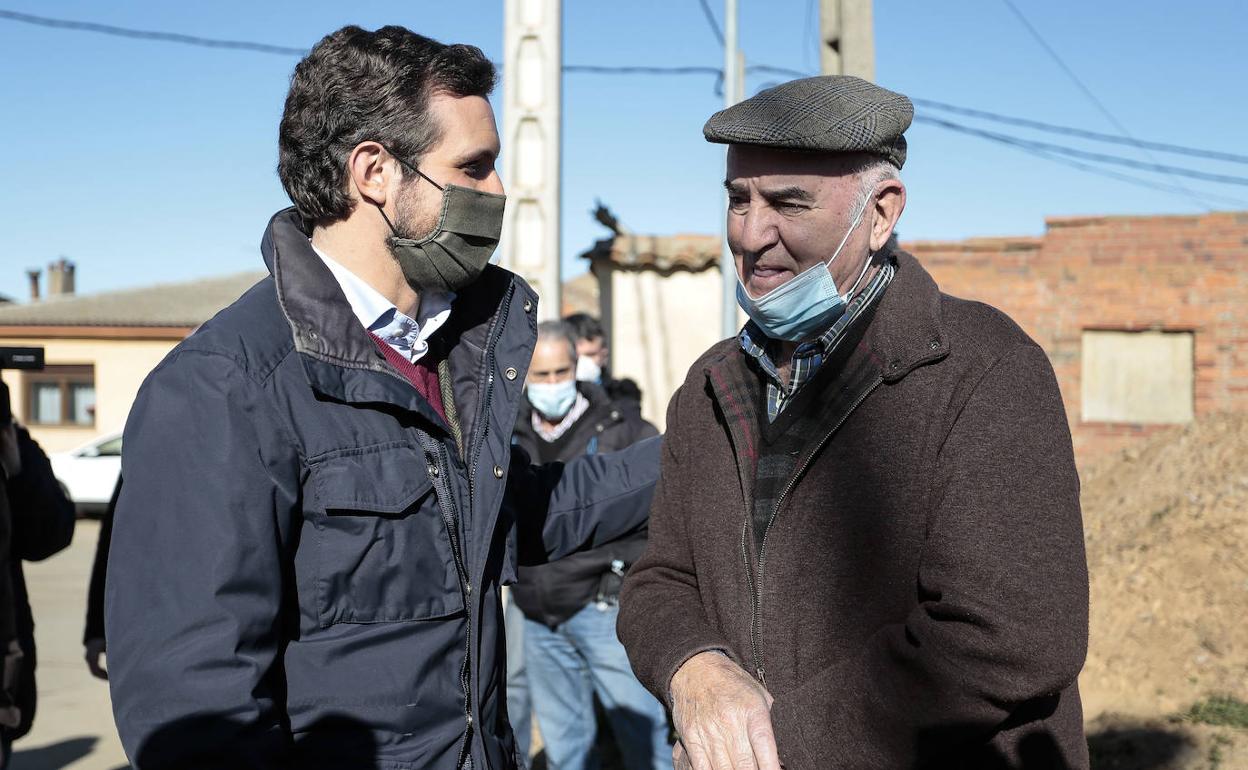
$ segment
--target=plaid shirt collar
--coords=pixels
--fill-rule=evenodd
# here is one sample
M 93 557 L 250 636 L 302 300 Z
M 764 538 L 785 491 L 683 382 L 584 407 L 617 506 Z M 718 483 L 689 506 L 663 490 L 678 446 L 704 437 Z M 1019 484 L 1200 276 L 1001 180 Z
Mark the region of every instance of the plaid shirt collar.
M 821 365 L 832 353 L 848 328 L 883 292 L 895 274 L 895 267 L 891 260 L 886 262 L 869 283 L 848 305 L 844 313 L 824 332 L 816 338 L 803 343 L 796 348 L 791 360 L 790 380 L 787 389 L 782 385 L 775 359 L 779 351 L 779 342 L 767 336 L 763 330 L 751 320 L 746 323 L 738 336 L 741 347 L 759 367 L 767 384 L 767 408 L 769 421 L 774 421 L 805 383 L 813 378 Z

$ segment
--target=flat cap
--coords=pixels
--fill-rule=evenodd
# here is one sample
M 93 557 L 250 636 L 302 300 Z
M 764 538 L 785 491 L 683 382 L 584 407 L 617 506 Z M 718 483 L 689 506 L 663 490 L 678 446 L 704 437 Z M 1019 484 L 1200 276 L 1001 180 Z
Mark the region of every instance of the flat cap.
M 903 134 L 912 122 L 913 105 L 907 97 L 853 76 L 819 76 L 795 80 L 767 89 L 748 99 L 714 114 L 704 126 L 704 136 L 710 143 L 743 144 L 782 149 L 830 152 L 864 152 L 881 156 L 900 169 L 905 161 L 907 144 Z

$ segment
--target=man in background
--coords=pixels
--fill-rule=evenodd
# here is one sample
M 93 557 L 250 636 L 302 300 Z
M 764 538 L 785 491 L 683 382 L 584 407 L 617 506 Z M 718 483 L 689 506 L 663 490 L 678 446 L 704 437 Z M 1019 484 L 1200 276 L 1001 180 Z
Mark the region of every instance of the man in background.
M 610 398 L 623 407 L 640 412 L 642 394 L 636 382 L 631 379 L 614 379 L 611 375 L 609 365 L 609 352 L 604 329 L 599 319 L 585 313 L 575 313 L 564 318 L 576 340 L 577 363 L 576 368 L 576 380 L 600 385 Z
M 580 770 L 597 767 L 595 697 L 601 704 L 627 770 L 658 770 L 672 767 L 666 716 L 660 703 L 637 682 L 615 631 L 619 591 L 625 570 L 637 560 L 646 544 L 644 531 L 629 537 L 543 565 L 520 568 L 518 581 L 511 589 L 513 603 L 524 614 L 524 666 L 550 770 Z M 538 337 L 526 382 L 526 402 L 520 410 L 513 441 L 539 463 L 564 463 L 585 455 L 619 450 L 658 433 L 637 411 L 611 398 L 602 386 L 575 378 L 579 369 L 576 330 L 567 322 L 547 321 L 538 325 Z
M 25 429 L 12 420 L 7 386 L 0 382 L 0 528 L 8 529 L 0 538 L 0 640 L 5 646 L 3 702 L 0 706 L 0 767 L 7 767 L 13 742 L 27 734 L 32 727 L 37 701 L 36 670 L 37 656 L 34 635 L 34 624 L 21 562 L 43 560 L 67 547 L 72 539 L 75 523 L 75 509 L 58 484 L 46 455 Z

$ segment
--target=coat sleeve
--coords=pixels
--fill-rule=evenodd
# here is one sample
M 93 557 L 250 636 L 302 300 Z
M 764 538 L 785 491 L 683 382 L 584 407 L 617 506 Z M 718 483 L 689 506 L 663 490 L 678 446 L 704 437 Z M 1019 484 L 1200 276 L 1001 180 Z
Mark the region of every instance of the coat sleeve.
M 119 733 L 135 770 L 192 767 L 270 768 L 282 765 L 284 748 L 276 656 L 280 645 L 279 618 L 283 588 L 281 517 L 288 516 L 298 496 L 297 461 L 258 384 L 229 357 L 191 350 L 175 353 L 148 378 L 135 402 L 124 434 L 123 485 L 115 511 L 106 582 L 106 630 L 113 709 Z
M 12 517 L 13 555 L 23 560 L 36 561 L 45 559 L 67 547 L 71 542 L 75 527 L 76 515 L 74 506 L 61 489 L 56 479 L 47 456 L 24 428 L 18 428 L 18 444 L 21 457 L 21 472 L 9 480 L 9 495 Z
M 581 456 L 567 463 L 531 464 L 527 453 L 513 445 L 506 504 L 519 513 L 516 519 L 519 563 L 526 566 L 551 562 L 578 551 L 603 545 L 638 531 L 646 525 L 659 467 L 662 437 L 653 437 L 616 452 Z
M 687 448 L 698 438 L 683 435 L 678 424 L 681 390 L 677 390 L 669 405 L 666 439 L 662 460 L 661 475 L 652 507 L 647 546 L 641 558 L 629 571 L 623 585 L 617 629 L 639 681 L 670 708 L 669 682 L 680 666 L 699 652 L 717 650 L 735 658 L 726 639 L 705 617 L 685 521 L 680 479 L 684 478 Z
M 773 716 L 781 760 L 792 769 L 910 767 L 967 743 L 984 741 L 1023 704 L 1056 695 L 1075 681 L 1087 653 L 1088 587 L 1077 476 L 1064 409 L 1050 364 L 1041 349 L 1027 343 L 1011 351 L 984 375 L 955 421 L 939 454 L 926 540 L 916 583 L 921 601 L 903 623 L 878 628 L 857 655 L 812 676 L 797 689 L 777 696 Z

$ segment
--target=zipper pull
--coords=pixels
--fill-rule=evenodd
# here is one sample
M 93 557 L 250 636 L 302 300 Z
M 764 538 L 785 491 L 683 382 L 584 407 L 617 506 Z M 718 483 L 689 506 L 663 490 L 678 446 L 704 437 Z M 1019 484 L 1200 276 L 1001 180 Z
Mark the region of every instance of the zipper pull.
M 756 671 L 757 678 L 761 684 L 765 687 L 766 685 L 765 672 L 763 667 L 759 666 Z

